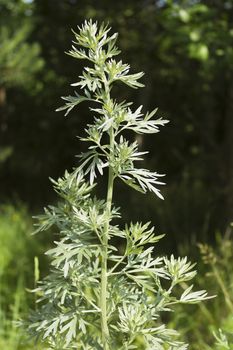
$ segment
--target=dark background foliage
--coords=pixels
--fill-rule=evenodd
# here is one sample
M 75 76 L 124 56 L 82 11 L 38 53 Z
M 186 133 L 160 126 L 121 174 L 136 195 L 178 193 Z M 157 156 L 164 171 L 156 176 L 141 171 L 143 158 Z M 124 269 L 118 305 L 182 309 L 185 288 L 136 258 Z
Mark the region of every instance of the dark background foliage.
M 100 1 L 88 0 L 0 0 L 0 202 L 19 199 L 27 204 L 33 213 L 41 212 L 41 207 L 57 200 L 48 178 L 61 176 L 65 169 L 70 169 L 79 162 L 74 156 L 82 151 L 83 146 L 75 136 L 83 134 L 85 124 L 92 119 L 86 104 L 81 105 L 67 117 L 54 111 L 62 102 L 59 96 L 73 93 L 69 83 L 77 81 L 83 64 L 63 53 L 70 48 L 73 35 L 70 29 L 74 29 L 86 19 L 91 18 L 95 20 L 109 22 L 114 31 L 119 32 L 118 45 L 122 51 L 121 58 L 130 64 L 133 72 L 142 70 L 146 73 L 142 80 L 146 87 L 137 91 L 119 85 L 114 92 L 120 100 L 126 99 L 134 102 L 135 107 L 143 104 L 145 111 L 159 107 L 158 116 L 164 116 L 171 121 L 158 135 L 139 138 L 142 148 L 151 151 L 144 164 L 148 168 L 167 174 L 165 180 L 167 184 L 162 191 L 165 197 L 163 202 L 151 195 L 145 196 L 135 193 L 118 184 L 115 193 L 115 202 L 123 208 L 124 220 L 151 220 L 160 233 L 164 232 L 168 235 L 163 241 L 166 252 L 176 249 L 181 244 L 194 248 L 197 241 L 204 240 L 213 242 L 216 230 L 224 230 L 233 218 L 233 11 L 233 0 L 176 0 L 104 0 Z M 105 196 L 105 184 L 101 179 L 99 190 L 101 195 Z

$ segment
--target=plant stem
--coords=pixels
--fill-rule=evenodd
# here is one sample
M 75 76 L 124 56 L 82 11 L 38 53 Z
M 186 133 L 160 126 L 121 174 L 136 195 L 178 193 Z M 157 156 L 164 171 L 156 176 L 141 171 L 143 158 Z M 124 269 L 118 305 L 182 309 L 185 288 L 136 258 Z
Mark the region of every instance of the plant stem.
M 217 268 L 212 263 L 212 268 L 215 276 L 221 288 L 225 298 L 226 303 L 228 306 L 231 312 L 233 313 L 233 304 L 231 300 L 231 298 L 226 287 L 222 278 Z
M 106 225 L 104 230 L 103 241 L 103 248 L 101 266 L 101 294 L 100 298 L 101 316 L 101 324 L 102 334 L 103 350 L 109 350 L 109 344 L 108 340 L 109 336 L 109 332 L 107 320 L 107 293 L 108 272 L 107 268 L 108 256 L 108 247 L 109 233 L 108 235 L 109 228 L 111 211 L 113 191 L 114 176 L 113 169 L 109 166 L 108 182 L 107 197 L 107 203 L 106 208 L 108 215 L 109 219 Z M 110 150 L 113 151 L 114 143 L 114 135 L 112 127 L 110 133 Z

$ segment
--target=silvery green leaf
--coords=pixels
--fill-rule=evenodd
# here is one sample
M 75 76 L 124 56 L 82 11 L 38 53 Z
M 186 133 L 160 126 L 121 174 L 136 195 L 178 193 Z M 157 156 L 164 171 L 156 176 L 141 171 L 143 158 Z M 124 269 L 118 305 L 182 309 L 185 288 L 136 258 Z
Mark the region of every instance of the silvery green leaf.
M 207 294 L 206 290 L 196 291 L 197 292 L 192 292 L 193 285 L 192 285 L 186 289 L 183 293 L 180 298 L 180 302 L 184 303 L 188 303 L 192 304 L 197 303 L 204 300 L 211 298 L 212 297 L 207 296 Z
M 144 87 L 144 85 L 143 84 L 138 82 L 138 80 L 145 74 L 142 72 L 133 74 L 127 75 L 125 75 L 117 77 L 117 81 L 118 80 L 126 84 L 131 87 L 136 89 L 140 87 Z
M 165 176 L 160 174 L 156 172 L 150 172 L 149 170 L 145 169 L 137 169 L 133 168 L 131 169 L 125 170 L 124 172 L 119 175 L 119 177 L 123 180 L 131 180 L 134 184 L 139 185 L 144 193 L 148 190 L 156 194 L 160 199 L 164 199 L 160 192 L 160 190 L 154 185 L 164 185 L 164 183 L 156 180 L 158 177 Z
M 216 340 L 216 345 L 218 348 L 224 350 L 222 349 L 231 350 L 230 345 L 228 341 L 227 336 L 220 328 L 218 331 L 218 333 L 214 332 L 213 333 Z
M 73 337 L 74 339 L 76 335 L 77 320 L 77 316 L 74 316 L 71 320 L 71 321 L 66 324 L 66 325 L 61 328 L 61 334 L 65 332 L 66 332 L 65 338 L 66 344 L 66 346 L 69 345 Z
M 63 106 L 56 109 L 56 111 L 58 111 L 67 110 L 65 114 L 65 116 L 68 115 L 68 114 L 73 108 L 79 104 L 84 101 L 89 101 L 93 100 L 85 96 L 82 96 L 75 92 L 75 96 L 70 96 L 62 97 L 62 99 L 66 101 L 66 104 Z
M 196 264 L 192 264 L 192 263 L 187 261 L 187 257 L 182 258 L 178 257 L 176 260 L 173 255 L 171 255 L 170 259 L 164 257 L 164 260 L 167 271 L 168 276 L 174 281 L 174 284 L 191 280 L 196 274 L 196 271 L 194 270 L 193 269 Z

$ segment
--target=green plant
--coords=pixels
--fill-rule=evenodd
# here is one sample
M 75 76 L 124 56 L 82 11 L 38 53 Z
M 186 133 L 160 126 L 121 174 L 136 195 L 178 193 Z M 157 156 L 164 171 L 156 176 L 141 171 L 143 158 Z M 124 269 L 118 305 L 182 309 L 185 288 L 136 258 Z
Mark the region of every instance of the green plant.
M 228 339 L 229 335 L 228 337 L 220 328 L 218 332 L 219 333 L 214 332 L 214 336 L 216 340 L 215 346 L 216 344 L 216 349 L 221 350 L 232 350 L 233 348 L 232 343 L 231 341 L 231 346 Z M 232 337 L 232 332 L 231 334 L 231 339 Z
M 208 308 L 205 303 L 199 304 L 197 308 L 193 308 L 187 313 L 180 307 L 170 321 L 169 326 L 179 329 L 186 342 L 190 343 L 190 350 L 216 350 L 233 349 L 233 315 L 232 311 L 233 301 L 233 255 L 232 232 L 232 228 L 229 226 L 224 234 L 217 232 L 215 236 L 215 244 L 199 243 L 198 245 L 202 258 L 199 264 L 199 268 L 201 272 L 198 276 L 196 284 L 200 289 L 204 288 L 208 289 L 209 293 L 213 294 L 218 296 L 211 303 Z
M 36 252 L 35 242 L 29 234 L 33 227 L 32 224 L 31 219 L 25 208 L 21 205 L 15 206 L 8 204 L 0 205 L 0 240 L 1 244 L 0 251 L 1 251 L 0 258 L 0 294 L 1 300 L 0 305 L 6 315 L 10 314 L 10 308 L 11 304 L 14 304 L 15 297 L 15 293 L 17 294 L 20 285 L 24 284 L 26 279 L 30 276 L 32 276 L 30 265 L 30 261 L 33 257 L 33 252 Z M 15 257 L 18 257 L 16 265 Z
M 215 293 L 218 294 L 218 298 L 215 302 L 214 321 L 211 326 L 215 339 L 216 339 L 215 348 L 220 350 L 229 349 L 233 349 L 233 297 L 232 293 L 233 283 L 233 270 L 232 266 L 233 248 L 231 237 L 232 233 L 232 228 L 229 226 L 223 236 L 218 233 L 216 236 L 216 249 L 207 244 L 199 244 L 199 248 L 202 255 L 203 262 L 207 265 L 208 269 L 206 275 L 214 281 L 214 285 Z
M 119 209 L 114 207 L 112 203 L 114 185 L 117 178 L 121 180 L 127 185 L 143 193 L 150 191 L 163 198 L 157 186 L 163 184 L 158 180 L 159 174 L 135 166 L 135 161 L 141 161 L 143 155 L 147 153 L 139 151 L 137 142 L 130 143 L 123 135 L 125 131 L 132 131 L 139 134 L 155 133 L 168 121 L 161 118 L 153 119 L 156 111 L 143 115 L 142 106 L 133 111 L 130 103 L 124 101 L 118 102 L 111 97 L 114 83 L 121 82 L 135 89 L 144 86 L 138 81 L 144 73 L 129 74 L 129 66 L 112 58 L 120 53 L 115 45 L 118 34 L 109 35 L 110 28 L 104 25 L 99 26 L 90 20 L 83 25 L 75 35 L 76 40 L 68 54 L 75 58 L 88 60 L 93 65 L 85 68 L 78 83 L 71 84 L 83 90 L 82 96 L 76 92 L 74 96 L 63 97 L 67 104 L 57 110 L 65 110 L 67 115 L 75 106 L 84 101 L 92 102 L 91 110 L 95 115 L 93 124 L 87 124 L 86 135 L 82 140 L 89 143 L 88 151 L 80 155 L 81 164 L 70 173 L 66 171 L 64 176 L 56 181 L 52 180 L 55 190 L 62 199 L 57 206 L 49 206 L 39 218 L 37 233 L 54 226 L 60 239 L 55 241 L 56 247 L 46 252 L 51 258 L 52 271 L 34 291 L 40 295 L 41 306 L 31 317 L 28 322 L 28 328 L 33 335 L 44 340 L 49 349 L 154 349 L 187 349 L 186 345 L 177 340 L 177 332 L 171 329 L 167 329 L 161 318 L 162 314 L 171 310 L 175 304 L 196 303 L 208 298 L 205 290 L 193 292 L 192 287 L 184 284 L 195 276 L 194 265 L 183 258 L 154 257 L 154 246 L 163 236 L 155 236 L 154 229 L 150 224 L 132 223 L 121 228 L 116 224 L 120 214 Z M 99 200 L 93 194 L 98 172 L 102 176 L 108 168 L 108 180 L 106 200 Z M 120 248 L 116 243 L 116 239 L 124 241 Z M 84 180 L 88 174 L 90 180 Z

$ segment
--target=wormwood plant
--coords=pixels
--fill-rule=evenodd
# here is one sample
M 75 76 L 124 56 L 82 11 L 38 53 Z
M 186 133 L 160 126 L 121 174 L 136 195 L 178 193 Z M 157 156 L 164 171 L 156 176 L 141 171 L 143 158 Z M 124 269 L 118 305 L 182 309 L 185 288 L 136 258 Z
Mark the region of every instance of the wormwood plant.
M 64 177 L 52 182 L 61 200 L 58 206 L 49 206 L 39 218 L 38 231 L 43 231 L 54 225 L 59 236 L 54 248 L 46 252 L 51 258 L 51 273 L 41 282 L 35 292 L 40 295 L 39 301 L 41 305 L 29 320 L 28 328 L 31 333 L 44 341 L 49 349 L 102 349 L 106 350 L 151 349 L 157 350 L 164 349 L 187 349 L 187 345 L 177 341 L 177 332 L 166 328 L 161 319 L 162 314 L 171 310 L 176 303 L 196 303 L 207 298 L 206 290 L 194 292 L 186 283 L 194 277 L 193 265 L 184 258 L 154 257 L 154 245 L 163 237 L 154 235 L 154 228 L 140 222 L 132 223 L 121 228 L 116 224 L 121 212 L 112 203 L 115 180 L 119 179 L 129 186 L 143 193 L 150 191 L 159 197 L 163 198 L 157 186 L 164 184 L 157 180 L 161 175 L 136 166 L 136 162 L 143 159 L 144 152 L 139 151 L 137 141 L 131 143 L 124 136 L 126 130 L 141 134 L 157 133 L 167 121 L 161 118 L 153 119 L 156 110 L 144 115 L 141 106 L 134 110 L 129 102 L 115 100 L 112 96 L 112 89 L 115 83 L 123 83 L 132 88 L 139 88 L 144 86 L 138 81 L 144 73 L 129 74 L 129 65 L 114 59 L 120 52 L 116 46 L 117 34 L 109 34 L 110 28 L 104 25 L 99 26 L 90 20 L 81 26 L 78 33 L 74 32 L 76 40 L 68 54 L 74 58 L 89 61 L 90 66 L 85 67 L 78 82 L 71 84 L 80 89 L 83 93 L 75 92 L 74 96 L 62 97 L 67 103 L 57 111 L 65 110 L 67 115 L 75 106 L 84 101 L 92 102 L 93 123 L 87 125 L 83 141 L 88 143 L 88 150 L 80 155 L 80 165 L 71 172 L 66 171 Z M 96 198 L 93 193 L 98 175 L 103 175 L 104 171 L 108 171 L 108 179 L 106 200 Z M 117 238 L 122 240 L 121 249 L 115 243 Z

